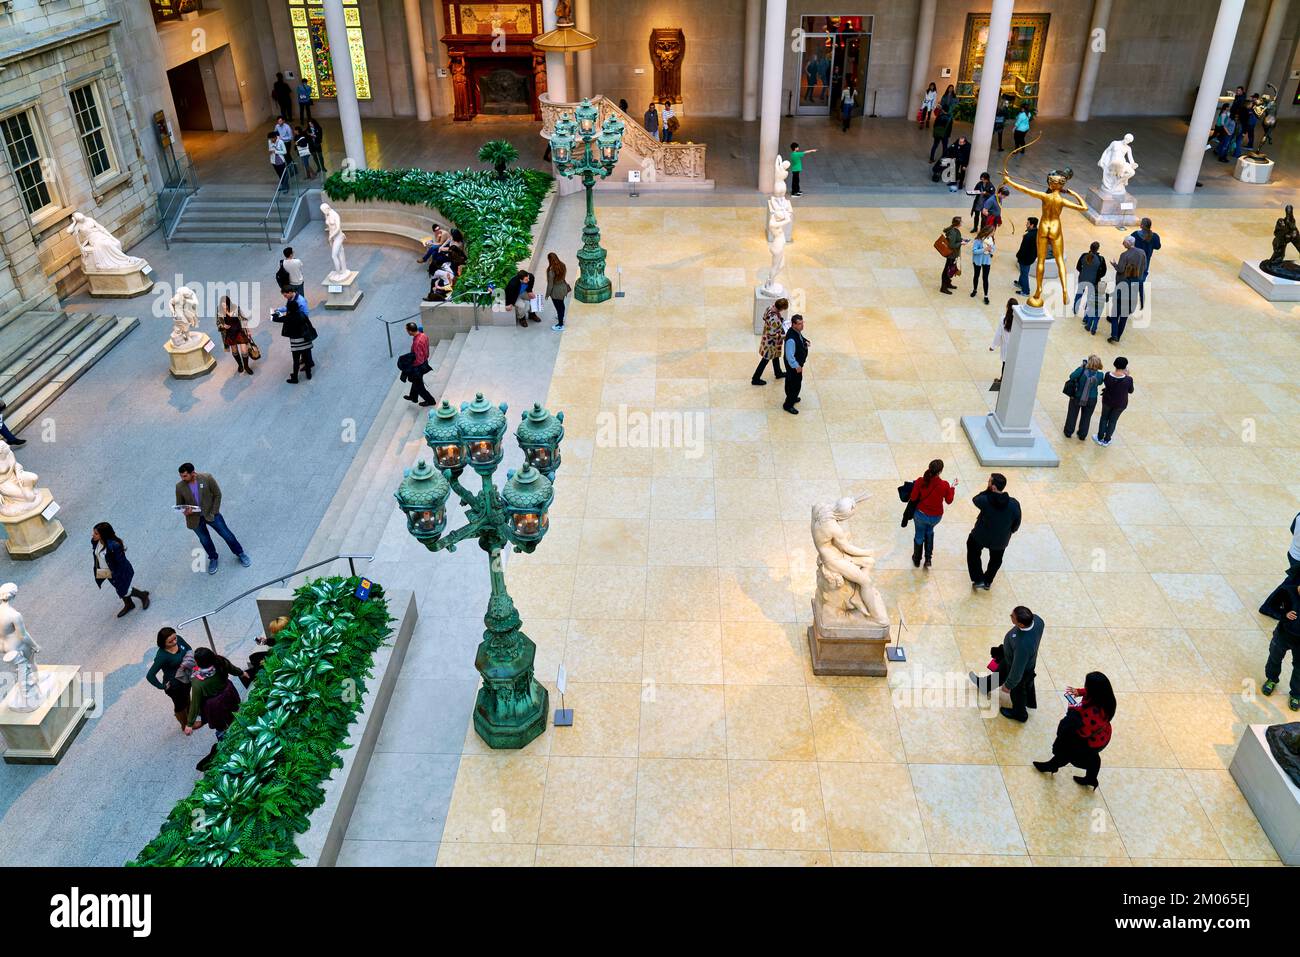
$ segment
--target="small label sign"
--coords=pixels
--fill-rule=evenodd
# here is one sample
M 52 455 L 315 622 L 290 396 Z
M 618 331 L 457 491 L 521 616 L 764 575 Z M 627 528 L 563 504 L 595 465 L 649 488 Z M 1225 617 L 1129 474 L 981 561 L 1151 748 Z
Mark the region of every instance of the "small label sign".
M 327 289 L 328 293 L 333 294 L 343 293 L 343 286 L 335 284 L 329 284 Z
M 205 352 L 211 353 L 215 350 L 215 345 L 213 341 L 209 338 L 205 343 L 203 347 Z
M 1123 210 L 1131 210 L 1135 208 L 1135 203 L 1127 202 L 1122 202 L 1119 207 Z
M 634 184 L 641 182 L 641 172 L 638 170 L 628 170 L 628 182 Z
M 150 265 L 146 264 L 141 269 L 141 273 L 146 276 L 152 274 L 152 269 Z
M 52 500 L 41 513 L 43 519 L 47 521 L 53 520 L 55 516 L 59 513 L 60 507 L 58 503 Z

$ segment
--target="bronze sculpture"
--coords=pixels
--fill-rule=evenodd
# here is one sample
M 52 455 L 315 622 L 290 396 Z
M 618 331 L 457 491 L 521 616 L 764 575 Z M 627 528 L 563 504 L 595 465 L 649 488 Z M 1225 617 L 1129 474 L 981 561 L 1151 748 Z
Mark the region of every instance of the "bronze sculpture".
M 1041 201 L 1037 240 L 1036 289 L 1025 302 L 1030 307 L 1041 308 L 1043 304 L 1042 294 L 1046 259 L 1049 250 L 1057 264 L 1059 277 L 1066 277 L 1064 239 L 1060 213 L 1067 208 L 1083 212 L 1087 209 L 1084 199 L 1076 192 L 1067 188 L 1065 184 L 1073 176 L 1072 169 L 1054 170 L 1047 175 L 1047 191 L 1039 191 L 1011 179 L 1004 161 L 1002 183 Z M 1041 137 L 1036 137 L 1033 141 L 1013 151 L 1007 157 L 1037 143 Z M 1062 300 L 1068 305 L 1068 295 L 1062 282 Z M 1069 194 L 1076 202 L 1071 202 L 1064 194 Z
M 656 101 L 667 100 L 674 103 L 681 103 L 681 65 L 685 51 L 685 39 L 683 31 L 679 28 L 656 28 L 651 31 L 649 50 L 654 68 L 654 97 Z
M 1285 215 L 1277 219 L 1275 223 L 1271 257 L 1258 263 L 1260 270 L 1275 277 L 1300 282 L 1300 262 L 1285 259 L 1288 247 L 1293 246 L 1300 252 L 1300 230 L 1297 226 L 1293 211 L 1293 206 L 1288 204 L 1285 208 Z

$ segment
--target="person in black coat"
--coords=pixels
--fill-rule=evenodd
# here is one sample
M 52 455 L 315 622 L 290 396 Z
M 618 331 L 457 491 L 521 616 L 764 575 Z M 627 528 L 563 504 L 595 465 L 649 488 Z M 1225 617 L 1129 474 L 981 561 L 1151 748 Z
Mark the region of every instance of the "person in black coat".
M 95 583 L 98 588 L 107 580 L 112 584 L 117 595 L 123 599 L 124 606 L 116 615 L 120 618 L 134 609 L 133 597 L 139 599 L 143 609 L 148 609 L 150 603 L 149 592 L 133 588 L 134 568 L 125 555 L 125 546 L 109 523 L 102 522 L 93 526 L 91 540 Z
M 1037 237 L 1038 217 L 1029 217 L 1026 226 L 1016 257 L 1019 268 L 1019 274 L 1016 285 L 1022 296 L 1028 296 L 1030 292 L 1029 281 L 1029 267 L 1037 262 Z
M 520 270 L 507 284 L 505 288 L 505 304 L 508 308 L 514 306 L 525 283 L 527 283 L 527 289 L 531 292 L 536 290 L 535 276 L 526 270 Z
M 1008 481 L 1002 473 L 992 473 L 985 490 L 974 497 L 973 503 L 980 512 L 967 540 L 967 561 L 972 587 L 988 590 L 1002 564 L 1004 553 L 1012 535 L 1020 528 L 1022 514 L 1019 502 L 1004 491 Z M 987 570 L 982 565 L 982 551 L 988 548 L 990 555 Z
M 1289 708 L 1293 711 L 1300 711 L 1300 574 L 1292 572 L 1287 577 L 1284 583 L 1269 596 L 1260 612 L 1278 620 L 1270 642 L 1268 656 L 1264 670 L 1266 680 L 1260 691 L 1267 696 L 1271 695 L 1280 681 L 1282 662 L 1289 651 L 1292 657 L 1292 670 L 1289 687 Z

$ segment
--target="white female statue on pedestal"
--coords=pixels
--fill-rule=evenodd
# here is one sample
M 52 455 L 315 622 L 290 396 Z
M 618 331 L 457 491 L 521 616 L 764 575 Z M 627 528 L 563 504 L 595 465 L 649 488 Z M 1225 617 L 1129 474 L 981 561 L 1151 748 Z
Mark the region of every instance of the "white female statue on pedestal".
M 811 535 L 818 555 L 817 574 L 820 601 L 830 609 L 847 614 L 861 613 L 873 624 L 888 625 L 888 617 L 882 597 L 872 582 L 870 571 L 874 564 L 873 552 L 853 544 L 843 523 L 851 518 L 859 501 L 866 498 L 865 494 L 857 498 L 845 497 L 833 503 L 814 505 L 812 509 Z
M 74 236 L 79 246 L 83 270 L 87 272 L 101 272 L 117 270 L 137 270 L 147 265 L 145 259 L 126 255 L 119 240 L 94 219 L 77 211 L 72 216 L 72 221 L 66 232 Z
M 785 231 L 787 243 L 792 242 L 792 227 L 794 215 L 793 207 L 788 195 L 787 183 L 790 165 L 789 160 L 783 160 L 779 154 L 775 161 L 775 173 L 774 190 L 768 201 L 769 216 L 778 215 L 786 222 Z
M 767 233 L 768 247 L 771 254 L 771 265 L 768 277 L 762 288 L 763 293 L 770 296 L 780 296 L 784 290 L 778 279 L 785 266 L 786 227 L 793 222 L 793 210 L 788 200 L 775 194 L 769 199 L 768 210 Z M 783 186 L 784 171 L 788 169 L 789 164 L 778 156 L 776 162 L 778 186 Z
M 341 228 L 341 219 L 338 213 L 327 203 L 321 203 L 320 210 L 324 217 L 324 223 L 334 269 L 326 278 L 328 282 L 341 282 L 347 279 L 350 273 L 347 266 L 344 249 L 344 242 L 346 237 Z
M 15 516 L 30 512 L 40 501 L 40 495 L 34 490 L 39 476 L 24 469 L 16 460 L 10 447 L 6 442 L 0 441 L 0 515 Z
M 0 646 L 3 650 L 0 658 L 16 671 L 16 692 L 5 702 L 11 710 L 22 712 L 32 711 L 38 708 L 44 699 L 40 686 L 39 672 L 34 661 L 40 649 L 25 628 L 23 617 L 10 603 L 18 591 L 18 586 L 12 582 L 0 585 Z
M 1135 137 L 1130 133 L 1126 133 L 1122 139 L 1111 142 L 1103 153 L 1098 163 L 1102 171 L 1102 191 L 1121 196 L 1127 192 L 1127 185 L 1139 167 L 1134 159 L 1130 145 Z
M 199 325 L 198 311 L 199 306 L 197 294 L 191 287 L 181 286 L 170 300 L 169 304 L 174 323 L 170 341 L 177 348 L 184 348 L 191 340 L 194 331 Z

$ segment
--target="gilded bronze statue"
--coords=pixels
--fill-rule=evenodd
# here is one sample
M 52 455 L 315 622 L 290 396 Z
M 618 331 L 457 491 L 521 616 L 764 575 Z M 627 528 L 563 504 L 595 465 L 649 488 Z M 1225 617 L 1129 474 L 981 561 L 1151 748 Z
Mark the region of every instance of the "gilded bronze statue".
M 1041 205 L 1037 235 L 1036 287 L 1025 303 L 1030 307 L 1041 308 L 1043 304 L 1043 285 L 1046 261 L 1049 251 L 1056 262 L 1059 276 L 1066 277 L 1064 239 L 1060 212 L 1066 208 L 1084 212 L 1087 208 L 1085 201 L 1078 193 L 1065 186 L 1073 174 L 1071 169 L 1054 170 L 1047 175 L 1047 191 L 1040 191 L 1015 181 L 1010 177 L 1004 161 L 1002 182 L 1014 189 L 1039 200 Z M 1033 141 L 1011 152 L 1008 157 L 1037 143 L 1040 137 L 1036 137 Z M 1064 282 L 1062 282 L 1062 302 L 1068 305 L 1069 301 Z M 1067 195 L 1076 201 L 1071 202 Z

